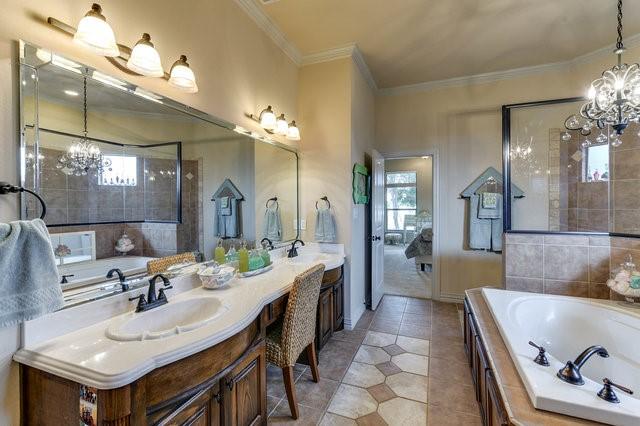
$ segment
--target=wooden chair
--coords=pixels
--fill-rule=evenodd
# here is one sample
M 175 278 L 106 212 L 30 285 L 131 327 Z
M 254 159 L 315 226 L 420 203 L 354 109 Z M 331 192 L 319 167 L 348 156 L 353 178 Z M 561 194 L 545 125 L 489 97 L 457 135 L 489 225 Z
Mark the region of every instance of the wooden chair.
M 299 414 L 295 393 L 293 368 L 300 354 L 306 349 L 314 382 L 318 382 L 319 378 L 315 340 L 316 314 L 319 296 L 324 270 L 324 265 L 320 264 L 309 269 L 296 277 L 289 297 L 283 321 L 276 323 L 266 336 L 266 347 L 267 361 L 282 368 L 285 387 L 291 413 L 293 419 L 297 419 Z
M 181 263 L 191 262 L 195 263 L 196 259 L 195 254 L 192 252 L 183 253 L 152 260 L 147 262 L 147 273 L 150 275 L 157 274 L 166 271 L 166 269 L 173 265 Z

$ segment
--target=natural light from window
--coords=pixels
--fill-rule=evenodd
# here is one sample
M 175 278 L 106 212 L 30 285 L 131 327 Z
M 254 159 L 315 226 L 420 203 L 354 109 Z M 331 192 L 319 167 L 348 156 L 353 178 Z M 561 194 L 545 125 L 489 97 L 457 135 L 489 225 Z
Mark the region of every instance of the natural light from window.
M 137 186 L 137 157 L 131 156 L 104 155 L 105 160 L 110 160 L 111 164 L 110 168 L 105 168 L 101 174 L 99 179 L 100 185 L 115 186 Z
M 387 231 L 403 231 L 407 229 L 415 230 L 415 221 L 417 201 L 416 194 L 416 171 L 403 171 L 401 172 L 387 172 L 385 181 L 386 185 L 386 223 Z
M 601 145 L 595 145 L 587 147 L 585 151 L 586 157 L 583 181 L 587 182 L 608 181 L 609 179 L 609 144 L 605 144 Z

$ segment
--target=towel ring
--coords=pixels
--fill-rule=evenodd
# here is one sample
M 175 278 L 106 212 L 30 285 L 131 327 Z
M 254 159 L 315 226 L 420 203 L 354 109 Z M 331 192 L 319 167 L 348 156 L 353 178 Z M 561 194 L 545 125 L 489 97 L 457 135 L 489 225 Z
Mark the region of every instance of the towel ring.
M 324 196 L 319 199 L 327 203 L 329 209 L 331 208 L 331 204 L 327 196 Z M 318 201 L 316 201 L 315 206 L 316 210 L 318 210 Z
M 276 209 L 276 210 L 280 208 L 279 207 L 278 198 L 276 197 L 272 197 L 266 201 L 265 206 L 267 208 L 269 208 L 269 202 L 272 201 L 275 203 Z
M 44 219 L 46 212 L 46 206 L 45 202 L 41 197 L 41 196 L 34 192 L 28 189 L 18 186 L 12 185 L 6 182 L 0 182 L 0 195 L 5 195 L 11 193 L 17 193 L 26 192 L 32 195 L 37 198 L 41 205 L 42 209 L 41 216 L 40 214 L 40 219 Z

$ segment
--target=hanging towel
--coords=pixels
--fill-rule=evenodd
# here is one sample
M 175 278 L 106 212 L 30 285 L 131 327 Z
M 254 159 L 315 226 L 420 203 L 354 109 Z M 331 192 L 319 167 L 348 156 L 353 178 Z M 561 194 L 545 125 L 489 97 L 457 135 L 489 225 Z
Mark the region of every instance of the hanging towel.
M 483 194 L 482 192 L 481 208 L 484 209 L 493 209 L 493 210 L 497 208 L 498 200 L 498 196 L 501 194 L 489 192 L 484 192 Z
M 502 218 L 502 195 L 498 193 L 490 193 L 486 192 L 481 194 L 481 201 L 478 206 L 477 215 L 479 219 L 495 219 Z M 472 210 L 472 214 L 474 213 Z
M 26 321 L 35 318 L 62 308 L 64 303 L 52 246 L 45 223 L 39 219 L 31 221 L 16 221 L 8 224 L 0 222 L 0 270 L 2 274 L 0 278 L 0 328 Z
M 237 200 L 231 197 L 225 197 L 215 200 L 216 212 L 217 210 L 216 220 L 217 236 L 224 238 L 235 238 L 239 236 L 240 232 L 240 223 L 239 204 Z M 227 202 L 229 214 L 227 214 L 226 208 L 223 207 L 225 198 L 227 199 Z
M 269 239 L 273 242 L 280 242 L 282 239 L 282 226 L 279 208 L 276 206 L 273 207 L 267 207 L 265 211 L 263 227 L 263 236 Z
M 332 213 L 329 208 L 325 208 L 319 207 L 316 212 L 316 217 L 315 238 L 316 242 L 331 243 L 335 242 L 336 238 L 336 232 L 335 221 Z
M 473 194 L 470 199 L 469 224 L 469 247 L 472 249 L 487 250 L 491 249 L 491 239 L 492 231 L 491 220 L 478 217 L 480 201 L 480 196 L 476 194 Z
M 220 214 L 224 216 L 232 216 L 232 212 L 231 197 L 226 196 L 228 197 L 224 197 L 220 198 Z

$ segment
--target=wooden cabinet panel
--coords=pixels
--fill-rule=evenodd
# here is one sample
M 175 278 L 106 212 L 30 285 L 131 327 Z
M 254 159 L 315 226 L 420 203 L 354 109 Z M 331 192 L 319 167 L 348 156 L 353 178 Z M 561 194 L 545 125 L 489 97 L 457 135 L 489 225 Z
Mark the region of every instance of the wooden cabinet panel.
M 464 337 L 464 347 L 467 357 L 469 363 L 471 364 L 472 360 L 470 356 L 471 354 L 470 350 L 471 342 L 471 330 L 470 321 L 471 321 L 470 317 L 471 313 L 468 304 L 467 300 L 465 298 L 464 305 L 463 325 Z
M 257 424 L 266 424 L 266 368 L 265 347 L 263 342 L 243 358 L 223 380 L 224 392 L 223 396 L 224 404 L 224 424 L 228 426 L 245 426 Z
M 486 409 L 485 418 L 485 424 L 488 426 L 508 426 L 509 423 L 503 403 L 499 393 L 495 379 L 492 371 L 489 368 L 486 372 L 486 391 L 484 396 Z
M 319 351 L 333 334 L 333 293 L 332 288 L 328 288 L 320 293 L 319 301 L 317 322 L 318 338 L 317 346 Z
M 343 329 L 344 319 L 344 303 L 343 282 L 341 281 L 333 286 L 333 330 L 336 331 Z
M 169 425 L 174 426 L 216 426 L 221 425 L 221 405 L 220 407 L 221 395 L 219 390 L 219 386 L 217 383 L 213 386 L 199 392 L 184 404 L 178 408 L 173 410 L 166 418 L 161 421 L 156 423 L 159 426 Z M 150 423 L 154 421 L 151 419 Z

